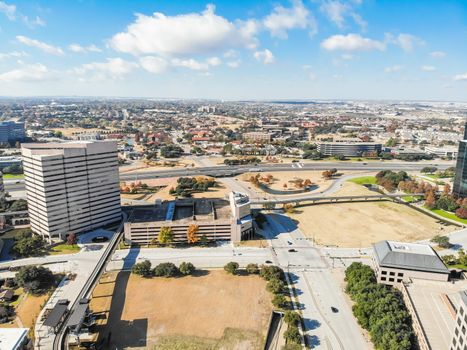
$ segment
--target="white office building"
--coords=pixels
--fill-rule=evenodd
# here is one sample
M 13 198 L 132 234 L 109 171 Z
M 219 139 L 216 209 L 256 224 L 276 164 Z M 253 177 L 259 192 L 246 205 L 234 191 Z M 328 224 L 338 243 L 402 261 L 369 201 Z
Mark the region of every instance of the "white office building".
M 89 142 L 84 141 L 69 143 L 48 143 L 22 144 L 23 163 L 30 221 L 33 232 L 42 235 L 50 240 L 64 239 L 71 232 L 77 233 L 94 229 L 119 220 L 121 215 L 117 147 L 117 143 L 113 141 Z

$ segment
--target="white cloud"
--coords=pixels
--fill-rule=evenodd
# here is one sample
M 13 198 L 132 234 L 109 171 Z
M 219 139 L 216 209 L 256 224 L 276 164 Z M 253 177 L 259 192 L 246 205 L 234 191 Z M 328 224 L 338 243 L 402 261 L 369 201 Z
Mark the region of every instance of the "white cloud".
M 400 65 L 395 65 L 393 66 L 387 67 L 383 70 L 387 73 L 393 73 L 398 72 L 404 69 L 404 66 Z
M 467 73 L 463 73 L 465 74 L 461 74 L 455 75 L 453 79 L 456 81 L 466 81 L 467 79 Z
M 280 5 L 276 6 L 273 10 L 272 13 L 263 19 L 263 26 L 270 32 L 273 37 L 277 37 L 285 40 L 288 36 L 288 30 L 297 29 L 303 29 L 310 28 L 310 35 L 316 34 L 317 28 L 316 21 L 304 5 L 301 0 L 292 0 L 292 8 L 286 8 Z
M 16 6 L 12 4 L 7 4 L 6 2 L 2 1 L 0 1 L 0 13 L 3 13 L 10 21 L 14 21 L 16 18 Z
M 255 51 L 253 55 L 256 60 L 264 64 L 269 64 L 274 63 L 275 59 L 274 56 L 270 50 L 266 49 L 262 51 Z
M 351 3 L 346 3 L 336 0 L 325 0 L 320 7 L 320 9 L 326 16 L 330 21 L 334 23 L 337 27 L 341 29 L 345 27 L 345 22 L 347 16 L 351 17 L 355 23 L 359 26 L 362 31 L 365 31 L 367 26 L 367 22 L 358 14 L 354 11 Z
M 389 33 L 387 34 L 386 35 L 386 40 L 390 43 L 400 46 L 405 52 L 411 52 L 414 50 L 415 46 L 424 45 L 424 41 L 417 37 L 413 35 L 404 33 L 400 34 L 396 37 L 393 37 L 393 35 Z
M 434 66 L 428 65 L 424 65 L 419 68 L 423 71 L 430 72 L 437 70 L 436 69 L 436 67 Z
M 258 30 L 257 24 L 253 21 L 237 21 L 233 23 L 222 17 L 215 14 L 215 9 L 214 5 L 208 5 L 202 13 L 192 13 L 173 16 L 167 16 L 161 13 L 155 13 L 151 16 L 138 14 L 135 21 L 128 26 L 125 31 L 114 35 L 110 41 L 110 46 L 118 51 L 137 55 L 146 54 L 175 55 L 182 55 L 213 52 L 234 47 L 253 48 L 257 46 L 257 40 L 255 36 Z
M 351 33 L 346 35 L 334 35 L 322 41 L 321 46 L 323 48 L 330 51 L 342 50 L 345 51 L 363 51 L 378 50 L 382 51 L 385 50 L 386 46 L 384 42 L 379 41 L 363 37 L 358 34 Z
M 430 57 L 431 56 L 435 58 L 442 58 L 446 56 L 446 53 L 442 51 L 434 51 L 430 53 Z
M 236 60 L 234 61 L 230 61 L 225 64 L 230 68 L 234 68 L 234 69 L 239 67 L 241 63 L 241 61 L 240 60 Z
M 139 60 L 141 67 L 149 72 L 156 74 L 160 74 L 166 71 L 169 67 L 169 63 L 164 58 L 152 56 L 144 56 L 146 57 L 141 57 Z
M 222 61 L 217 57 L 212 57 L 207 59 L 207 63 L 212 66 L 218 66 L 222 64 Z
M 137 63 L 124 60 L 121 58 L 107 58 L 106 62 L 95 62 L 81 65 L 80 67 L 74 69 L 74 72 L 79 75 L 92 74 L 91 80 L 119 79 L 132 72 L 135 68 L 139 67 Z
M 238 57 L 238 52 L 235 50 L 231 49 L 227 51 L 222 55 L 226 58 L 234 58 Z
M 345 20 L 345 16 L 349 9 L 348 5 L 344 4 L 339 1 L 326 1 L 320 6 L 321 11 L 325 13 L 329 20 L 333 22 L 334 24 L 340 28 L 344 27 Z
M 55 55 L 63 55 L 64 53 L 62 49 L 34 39 L 29 38 L 24 36 L 19 35 L 15 37 L 19 42 L 27 46 L 34 47 L 39 49 L 47 53 Z
M 68 45 L 68 49 L 73 52 L 78 53 L 97 52 L 101 52 L 102 50 L 93 44 L 86 47 L 80 45 L 75 43 Z
M 193 70 L 208 70 L 209 68 L 209 64 L 205 62 L 200 62 L 192 58 L 188 59 L 180 59 L 176 58 L 171 60 L 171 62 L 173 66 L 187 68 Z
M 0 54 L 0 61 L 1 59 L 14 58 L 24 57 L 28 56 L 25 52 L 21 51 L 11 51 L 13 52 L 1 53 Z
M 39 63 L 34 64 L 26 65 L 20 68 L 16 69 L 0 74 L 0 81 L 5 82 L 23 82 L 42 81 L 50 78 L 49 74 L 50 72 L 47 67 Z

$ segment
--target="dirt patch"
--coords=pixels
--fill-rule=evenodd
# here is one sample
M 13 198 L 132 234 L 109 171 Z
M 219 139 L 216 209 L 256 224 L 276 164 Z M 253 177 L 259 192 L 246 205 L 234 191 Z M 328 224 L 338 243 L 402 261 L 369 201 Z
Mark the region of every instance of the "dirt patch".
M 163 278 L 146 279 L 124 272 L 119 273 L 115 281 L 115 275 L 106 275 L 104 283 L 99 284 L 94 293 L 91 303 L 92 310 L 109 316 L 107 326 L 102 321 L 100 337 L 109 348 L 121 348 L 150 349 L 154 347 L 164 349 L 260 349 L 265 337 L 271 309 L 270 296 L 265 289 L 265 282 L 257 276 L 231 276 L 222 271 L 210 271 L 199 276 L 167 279 Z M 187 347 L 182 344 L 199 344 L 199 347 Z M 110 341 L 105 340 L 111 331 Z
M 430 238 L 438 234 L 446 234 L 457 229 L 455 226 L 445 226 L 438 221 L 405 205 L 385 201 L 379 202 L 368 202 L 338 203 L 299 207 L 296 213 L 288 215 L 299 222 L 299 228 L 309 237 L 315 239 L 317 244 L 322 245 L 345 247 L 367 247 L 380 240 L 393 240 L 405 242 L 411 242 Z M 357 184 L 345 183 L 342 189 L 333 195 L 353 195 L 374 193 Z

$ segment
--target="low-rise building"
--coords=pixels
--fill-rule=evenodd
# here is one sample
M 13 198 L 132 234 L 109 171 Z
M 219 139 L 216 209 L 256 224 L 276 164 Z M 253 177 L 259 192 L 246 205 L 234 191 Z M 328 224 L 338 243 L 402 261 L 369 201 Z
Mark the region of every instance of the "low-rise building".
M 0 328 L 0 349 L 5 350 L 20 350 L 33 349 L 27 336 L 30 329 L 26 328 Z
M 188 242 L 187 233 L 190 227 L 196 227 L 196 236 L 199 240 L 202 236 L 211 241 L 215 240 L 238 241 L 249 238 L 253 235 L 253 230 L 250 203 L 248 196 L 231 191 L 228 201 L 223 199 L 180 199 L 164 202 L 158 202 L 154 205 L 148 206 L 137 206 L 133 208 L 124 227 L 126 244 L 137 244 L 144 245 L 156 240 L 163 227 L 171 228 L 174 243 L 184 243 Z
M 255 143 L 267 143 L 271 142 L 272 137 L 272 133 L 264 132 L 255 131 L 251 132 L 247 132 L 242 135 L 243 140 L 248 142 Z
M 404 281 L 408 281 L 412 278 L 442 281 L 448 281 L 450 272 L 441 259 L 429 244 L 406 243 L 391 241 L 381 241 L 373 245 L 373 262 L 377 278 L 377 282 L 389 285 L 395 286 Z
M 333 142 L 321 142 L 317 143 L 317 150 L 322 154 L 328 156 L 341 156 L 358 157 L 363 155 L 366 153 L 377 153 L 381 152 L 382 144 L 378 143 L 370 142 L 358 142 L 350 141 L 338 140 Z
M 457 157 L 457 148 L 451 147 L 442 147 L 428 146 L 426 147 L 425 148 L 425 152 L 428 154 L 434 155 L 438 157 L 455 158 Z

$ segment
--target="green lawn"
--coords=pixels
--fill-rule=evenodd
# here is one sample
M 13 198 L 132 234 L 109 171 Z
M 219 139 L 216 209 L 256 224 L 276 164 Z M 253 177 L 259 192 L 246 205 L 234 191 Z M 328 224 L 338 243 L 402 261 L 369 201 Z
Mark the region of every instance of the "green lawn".
M 423 174 L 423 176 L 431 178 L 436 180 L 441 179 L 451 179 L 454 177 L 445 176 L 447 177 L 442 177 L 436 174 Z
M 362 176 L 364 177 L 359 177 L 347 180 L 350 182 L 352 182 L 360 185 L 369 184 L 376 184 L 376 177 L 374 176 Z
M 69 245 L 65 243 L 64 243 L 51 247 L 51 248 L 49 252 L 50 255 L 69 254 L 75 253 L 79 252 L 81 248 L 77 245 Z
M 24 174 L 3 174 L 3 179 L 22 179 L 24 178 Z
M 466 219 L 462 219 L 458 217 L 453 213 L 448 212 L 441 209 L 428 209 L 435 213 L 441 216 L 463 224 L 467 225 L 467 221 Z
M 451 265 L 448 265 L 448 268 L 452 268 L 461 269 L 467 271 L 467 266 L 462 264 L 455 264 Z
M 401 198 L 406 202 L 411 203 L 420 201 L 423 198 L 420 196 L 405 196 Z

